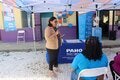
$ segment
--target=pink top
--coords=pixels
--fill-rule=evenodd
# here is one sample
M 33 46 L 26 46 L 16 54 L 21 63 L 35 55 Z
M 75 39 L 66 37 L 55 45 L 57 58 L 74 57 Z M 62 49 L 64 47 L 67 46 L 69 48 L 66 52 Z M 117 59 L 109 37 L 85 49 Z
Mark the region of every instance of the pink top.
M 120 54 L 116 55 L 114 58 L 114 62 L 112 66 L 115 71 L 119 74 L 120 74 Z

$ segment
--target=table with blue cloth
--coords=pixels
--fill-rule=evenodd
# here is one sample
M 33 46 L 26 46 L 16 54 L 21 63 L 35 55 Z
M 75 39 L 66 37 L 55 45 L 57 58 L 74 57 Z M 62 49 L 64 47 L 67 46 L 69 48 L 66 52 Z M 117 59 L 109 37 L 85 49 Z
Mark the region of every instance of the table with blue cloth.
M 76 55 L 81 52 L 82 52 L 85 47 L 85 42 L 81 40 L 75 39 L 71 40 L 63 40 L 62 42 L 62 46 L 60 48 L 59 52 L 58 63 L 62 64 L 63 63 L 71 63 Z M 48 60 L 49 56 L 48 58 L 48 53 L 46 53 L 46 57 L 47 63 L 49 59 Z
M 58 63 L 71 63 L 76 55 L 81 52 L 82 52 L 85 47 L 85 45 L 84 41 L 76 39 L 72 39 L 74 40 L 63 40 L 62 42 L 62 46 L 60 48 L 58 60 Z

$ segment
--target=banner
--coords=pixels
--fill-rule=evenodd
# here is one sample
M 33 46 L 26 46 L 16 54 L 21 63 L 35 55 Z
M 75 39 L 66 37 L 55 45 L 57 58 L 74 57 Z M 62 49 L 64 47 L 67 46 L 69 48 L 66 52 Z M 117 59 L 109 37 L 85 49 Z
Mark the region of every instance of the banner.
M 86 38 L 89 38 L 87 37 L 92 36 L 92 24 L 93 20 L 92 15 L 93 17 L 94 12 L 86 12 L 88 13 L 81 14 L 78 16 L 79 28 L 79 39 L 82 40 L 86 40 Z
M 85 37 L 86 31 L 86 14 L 81 14 L 78 16 L 78 20 L 79 26 L 78 24 L 79 28 L 79 40 L 85 40 L 87 38 Z
M 94 12 L 91 11 L 91 12 L 86 13 L 86 25 L 85 38 L 89 38 L 87 37 L 92 36 L 92 32 L 93 20 L 93 16 Z
M 9 5 L 5 4 L 3 4 L 3 9 L 4 23 L 4 27 L 5 31 L 12 31 L 16 30 L 15 21 L 13 11 L 13 7 Z

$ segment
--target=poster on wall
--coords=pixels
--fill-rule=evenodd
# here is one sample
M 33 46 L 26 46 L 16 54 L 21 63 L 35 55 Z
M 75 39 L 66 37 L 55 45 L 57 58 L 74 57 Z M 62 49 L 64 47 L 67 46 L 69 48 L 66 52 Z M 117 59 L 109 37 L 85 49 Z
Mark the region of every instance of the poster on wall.
M 58 20 L 58 25 L 61 26 L 61 25 L 63 26 L 67 26 L 70 27 L 68 26 L 69 24 L 69 23 L 73 25 L 77 25 L 76 24 L 75 18 L 76 19 L 74 15 L 77 14 L 73 11 L 69 11 L 63 10 L 65 11 L 55 12 L 54 11 L 54 16 L 56 16 Z
M 4 27 L 5 31 L 12 31 L 16 30 L 15 21 L 13 11 L 13 7 L 9 5 L 5 4 L 3 4 L 3 9 L 4 23 Z

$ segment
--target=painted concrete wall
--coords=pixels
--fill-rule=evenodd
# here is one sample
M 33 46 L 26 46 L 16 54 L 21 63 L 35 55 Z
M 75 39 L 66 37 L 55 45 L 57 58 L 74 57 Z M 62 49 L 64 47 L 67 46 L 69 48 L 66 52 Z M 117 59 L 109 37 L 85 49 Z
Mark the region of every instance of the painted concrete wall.
M 15 21 L 16 27 L 17 29 L 21 29 L 22 27 L 22 19 L 21 10 L 15 7 L 13 8 Z
M 21 18 L 22 16 L 22 28 L 28 27 L 28 20 L 27 16 L 28 18 L 27 13 L 26 11 L 21 11 L 21 16 L 22 14 Z
M 35 13 L 34 15 L 35 27 L 35 32 L 36 36 L 35 37 L 36 41 L 41 41 L 42 39 L 41 28 L 42 30 L 40 22 L 40 14 L 39 13 Z
M 3 28 L 3 20 L 2 7 L 2 3 L 0 1 L 0 29 L 4 29 Z M 1 30 L 0 31 L 0 41 L 1 39 Z
M 20 14 L 19 14 L 19 16 L 17 16 L 17 13 L 20 13 L 20 10 L 19 9 L 15 9 L 15 13 L 16 15 L 15 15 L 16 17 L 15 17 L 17 20 L 16 21 L 18 21 L 18 23 L 17 23 L 18 26 L 16 31 L 9 31 L 9 32 L 6 32 L 4 29 L 3 30 L 0 30 L 0 39 L 2 42 L 16 42 L 17 41 L 17 32 L 19 29 L 24 29 L 25 30 L 25 40 L 26 40 L 26 42 L 32 42 L 33 41 L 33 29 L 32 28 L 22 28 L 22 21 L 21 20 L 23 19 L 21 18 Z M 34 30 L 35 30 L 35 40 L 38 41 L 42 40 L 40 36 L 40 22 L 38 21 L 40 18 L 37 20 L 37 22 L 36 19 L 35 20 L 33 19 L 34 24 L 38 22 L 39 23 L 39 26 L 38 25 L 36 26 L 34 25 Z M 34 19 L 34 14 L 32 15 Z M 38 16 L 35 16 L 35 17 L 38 17 Z M 20 21 L 21 21 L 21 22 Z M 36 22 L 35 21 L 36 21 Z
M 0 42 L 1 40 L 1 29 L 0 31 Z
M 15 7 L 13 8 L 15 21 L 16 27 L 16 28 L 20 29 L 18 28 L 22 28 L 22 23 L 21 10 Z M 4 29 L 4 21 L 3 23 L 4 19 L 3 12 L 2 13 L 3 9 L 2 3 L 0 3 L 0 29 Z
M 6 32 L 5 30 L 0 30 L 1 32 L 1 41 L 4 42 L 16 42 L 17 40 L 17 32 L 19 29 L 15 31 Z M 31 28 L 24 28 L 25 32 L 25 41 L 28 42 L 32 42 L 33 40 L 33 29 Z M 38 36 L 39 34 L 37 30 L 39 30 L 39 27 L 36 27 L 35 30 L 35 35 L 36 41 L 40 41 L 40 38 Z

